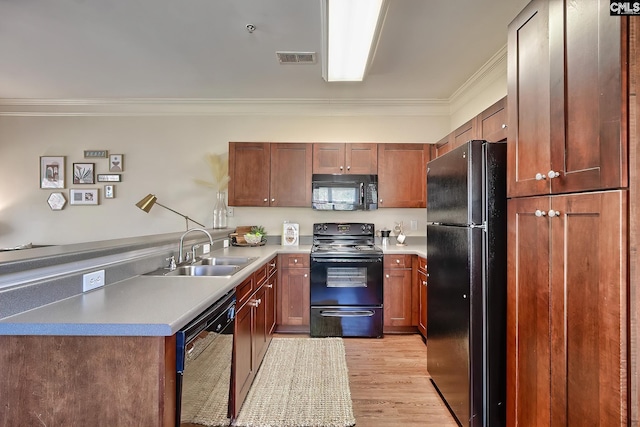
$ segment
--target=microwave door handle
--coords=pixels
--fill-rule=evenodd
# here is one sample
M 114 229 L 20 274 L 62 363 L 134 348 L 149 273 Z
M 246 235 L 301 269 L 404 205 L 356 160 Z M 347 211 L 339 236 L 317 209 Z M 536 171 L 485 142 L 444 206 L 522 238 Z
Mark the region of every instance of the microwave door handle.
M 360 184 L 360 203 L 361 207 L 365 208 L 365 199 L 364 184 L 362 181 Z

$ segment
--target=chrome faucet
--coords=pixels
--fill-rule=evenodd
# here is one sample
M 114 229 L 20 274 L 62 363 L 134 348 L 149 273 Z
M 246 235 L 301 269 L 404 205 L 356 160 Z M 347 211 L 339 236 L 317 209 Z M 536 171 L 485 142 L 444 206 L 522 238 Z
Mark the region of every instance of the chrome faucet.
M 212 245 L 214 244 L 213 239 L 209 232 L 208 233 L 205 229 L 199 228 L 188 229 L 180 238 L 179 257 L 178 262 L 179 264 L 186 260 L 184 259 L 183 254 L 183 244 L 185 236 L 191 232 L 196 231 L 202 232 L 202 233 L 206 234 L 210 241 L 211 246 Z

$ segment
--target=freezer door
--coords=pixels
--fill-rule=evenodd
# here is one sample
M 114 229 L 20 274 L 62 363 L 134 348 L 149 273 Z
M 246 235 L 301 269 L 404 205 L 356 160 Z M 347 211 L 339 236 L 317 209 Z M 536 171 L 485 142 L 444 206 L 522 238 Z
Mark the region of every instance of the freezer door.
M 429 162 L 427 166 L 427 221 L 448 224 L 482 224 L 483 197 L 482 190 L 483 141 L 476 140 L 467 143 Z
M 428 371 L 435 385 L 462 426 L 482 425 L 482 357 L 481 353 L 482 343 L 482 248 L 483 230 L 476 228 L 430 225 L 427 228 L 427 255 L 429 262 L 429 278 L 427 292 L 427 349 L 428 353 L 427 362 Z

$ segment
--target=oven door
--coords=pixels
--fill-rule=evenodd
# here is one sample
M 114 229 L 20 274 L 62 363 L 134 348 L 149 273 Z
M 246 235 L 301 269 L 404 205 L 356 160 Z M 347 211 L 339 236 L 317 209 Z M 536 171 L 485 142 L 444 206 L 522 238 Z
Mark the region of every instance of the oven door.
M 311 306 L 381 306 L 383 302 L 383 264 L 381 256 L 376 256 L 363 258 L 333 257 L 321 257 L 312 255 L 311 259 L 310 298 Z

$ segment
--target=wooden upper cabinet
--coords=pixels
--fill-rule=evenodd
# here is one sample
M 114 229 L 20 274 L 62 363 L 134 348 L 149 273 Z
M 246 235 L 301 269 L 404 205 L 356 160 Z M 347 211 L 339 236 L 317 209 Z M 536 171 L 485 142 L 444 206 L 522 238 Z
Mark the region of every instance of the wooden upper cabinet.
M 269 206 L 292 207 L 311 207 L 312 150 L 311 144 L 299 143 L 271 143 L 271 167 L 270 200 Z
M 231 206 L 269 206 L 270 184 L 270 170 L 271 156 L 269 143 L 259 143 L 229 142 L 229 174 L 230 180 L 229 185 L 228 204 Z
M 432 150 L 432 154 L 433 158 L 439 157 L 447 152 L 451 151 L 453 145 L 452 140 L 452 134 L 449 134 L 443 138 L 434 145 L 435 149 Z
M 492 142 L 499 142 L 507 139 L 507 120 L 506 97 L 504 97 L 483 111 L 477 118 L 478 134 L 480 139 Z
M 313 143 L 313 173 L 318 174 L 377 174 L 377 144 L 371 143 Z
M 478 139 L 477 130 L 477 117 L 475 117 L 470 120 L 457 128 L 452 134 L 451 139 L 452 144 L 451 149 L 457 148 L 462 145 L 471 140 Z
M 627 35 L 628 19 L 610 19 L 608 2 L 588 0 L 552 1 L 533 0 L 508 27 L 508 195 L 512 197 L 627 187 L 626 120 L 626 87 Z
M 378 144 L 378 208 L 388 207 L 421 208 L 426 207 L 426 165 L 430 158 L 430 144 Z
M 312 151 L 311 144 L 297 143 L 255 143 L 229 142 L 229 206 L 268 206 L 311 207 L 311 199 Z

